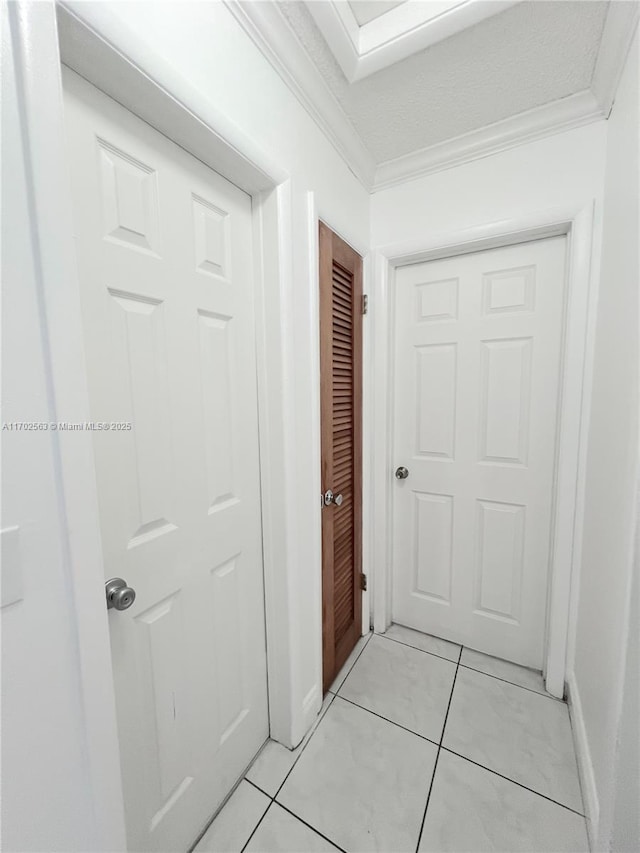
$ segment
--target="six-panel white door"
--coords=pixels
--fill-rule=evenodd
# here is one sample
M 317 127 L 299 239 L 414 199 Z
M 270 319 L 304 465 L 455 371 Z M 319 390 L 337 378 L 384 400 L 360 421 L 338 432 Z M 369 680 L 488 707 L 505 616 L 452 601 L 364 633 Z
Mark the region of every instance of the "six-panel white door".
M 549 566 L 564 298 L 565 238 L 555 238 L 398 268 L 396 278 L 394 466 L 407 466 L 410 477 L 394 482 L 393 613 L 394 621 L 530 667 L 542 668 Z
M 96 422 L 132 425 L 93 433 L 106 575 L 123 577 L 138 593 L 130 610 L 109 613 L 129 849 L 137 851 L 186 851 L 268 735 L 253 296 L 251 201 L 248 196 L 74 74 L 65 72 L 65 93 L 77 249 L 92 418 Z

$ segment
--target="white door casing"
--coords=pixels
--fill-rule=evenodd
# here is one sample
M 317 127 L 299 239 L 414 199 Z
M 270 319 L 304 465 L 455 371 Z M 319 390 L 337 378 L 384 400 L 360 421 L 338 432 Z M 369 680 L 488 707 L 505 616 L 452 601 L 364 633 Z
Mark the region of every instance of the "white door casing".
M 398 268 L 396 275 L 396 332 L 393 466 L 406 465 L 411 476 L 393 485 L 393 620 L 526 665 L 542 669 L 554 485 L 558 398 L 563 320 L 565 239 L 560 237 Z
M 129 611 L 109 613 L 129 848 L 137 850 L 186 850 L 268 735 L 252 267 L 251 198 L 71 72 L 64 74 L 75 224 L 92 421 L 132 424 L 132 429 L 95 432 L 95 452 L 106 577 L 121 576 L 136 589 L 137 599 Z

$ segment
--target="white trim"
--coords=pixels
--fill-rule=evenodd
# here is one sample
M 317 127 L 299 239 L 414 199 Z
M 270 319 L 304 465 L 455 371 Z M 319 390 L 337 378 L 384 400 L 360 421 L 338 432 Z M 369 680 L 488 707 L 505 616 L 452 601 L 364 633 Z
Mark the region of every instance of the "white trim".
M 294 618 L 296 606 L 290 567 L 295 566 L 295 543 L 285 495 L 289 494 L 295 473 L 291 465 L 291 427 L 293 410 L 289 336 L 291 311 L 290 296 L 292 280 L 290 242 L 292 207 L 290 180 L 270 192 L 265 192 L 255 199 L 254 233 L 255 237 L 254 254 L 257 277 L 256 302 L 256 333 L 262 524 L 270 736 L 290 748 L 297 745 L 299 730 L 305 728 L 294 705 L 296 674 Z
M 373 370 L 376 376 L 374 411 L 374 470 L 373 475 L 375 543 L 374 553 L 375 577 L 374 630 L 382 634 L 391 622 L 392 458 L 393 445 L 391 419 L 393 408 L 392 370 L 394 317 L 391 281 L 393 269 L 404 264 L 441 258 L 563 234 L 568 234 L 567 311 L 559 413 L 558 454 L 554 507 L 554 528 L 551 558 L 545 670 L 547 691 L 562 698 L 567 667 L 567 641 L 572 600 L 576 590 L 571 580 L 577 573 L 575 542 L 581 541 L 586 437 L 589 411 L 589 389 L 593 346 L 593 322 L 597 301 L 597 279 L 592 262 L 594 204 L 579 208 L 570 206 L 458 231 L 435 233 L 425 240 L 382 247 L 376 251 L 375 336 Z
M 13 3 L 8 6 L 15 26 L 16 58 L 21 80 L 25 154 L 29 167 L 33 200 L 32 226 L 37 240 L 46 318 L 50 392 L 56 420 L 84 422 L 90 420 L 76 263 L 69 189 L 60 69 L 54 6 L 49 4 Z M 77 734 L 85 742 L 99 851 L 126 850 L 126 842 L 114 692 L 111 676 L 111 653 L 104 595 L 104 577 L 93 447 L 91 433 L 57 431 L 52 438 L 56 459 L 56 479 L 66 563 L 69 567 L 69 593 L 73 598 L 81 693 L 85 730 Z
M 373 192 L 378 191 L 434 172 L 438 172 L 534 141 L 538 139 L 562 132 L 605 118 L 606 114 L 589 89 L 563 99 L 538 107 L 468 133 L 379 164 L 376 170 Z
M 614 0 L 608 4 L 607 16 L 591 85 L 591 89 L 605 117 L 609 116 L 624 66 L 640 17 L 640 4 L 636 2 L 624 2 Z
M 545 673 L 547 691 L 556 696 L 563 697 L 566 677 L 569 633 L 569 620 L 572 608 L 572 583 L 577 590 L 582 542 L 582 526 L 584 506 L 587 440 L 591 395 L 591 376 L 594 346 L 598 264 L 594 264 L 593 223 L 595 204 L 577 211 L 568 225 L 569 240 L 567 251 L 567 290 L 565 316 L 563 369 L 559 410 L 559 425 L 551 565 L 547 614 L 547 643 Z
M 323 3 L 308 2 L 307 7 L 324 36 L 349 82 L 356 82 L 503 11 L 515 4 L 516 0 L 441 0 L 437 2 L 406 2 L 386 12 L 363 26 L 359 25 L 348 3 L 331 0 Z
M 248 193 L 253 194 L 269 189 L 287 179 L 287 173 L 258 147 L 253 139 L 243 132 L 194 87 L 163 57 L 157 53 L 151 56 L 134 36 L 115 25 L 106 8 L 82 2 L 67 2 L 56 5 L 61 60 L 88 81 L 169 138 Z M 153 77 L 143 69 L 153 67 Z
M 567 680 L 567 698 L 574 744 L 577 761 L 580 784 L 586 820 L 590 849 L 596 851 L 599 825 L 599 801 L 594 768 L 587 736 L 581 700 L 575 675 L 571 673 Z
M 363 294 L 368 297 L 369 309 L 363 320 L 363 334 L 362 338 L 363 356 L 363 367 L 362 457 L 362 569 L 367 577 L 367 587 L 362 596 L 362 635 L 369 633 L 373 622 L 374 579 L 373 560 L 374 507 L 372 482 L 373 460 L 373 427 L 374 420 L 373 403 L 376 378 L 372 370 L 373 360 L 373 326 L 371 314 L 371 307 L 374 282 L 373 256 L 368 250 L 363 256 Z
M 333 54 L 349 82 L 354 82 L 359 60 L 358 40 L 359 26 L 347 3 L 334 4 L 333 2 L 307 2 L 306 6 L 324 37 L 331 52 Z
M 374 160 L 342 108 L 276 4 L 264 2 L 242 2 L 238 0 L 224 0 L 226 6 L 240 25 L 316 123 L 326 137 L 365 187 L 371 186 L 375 168 Z

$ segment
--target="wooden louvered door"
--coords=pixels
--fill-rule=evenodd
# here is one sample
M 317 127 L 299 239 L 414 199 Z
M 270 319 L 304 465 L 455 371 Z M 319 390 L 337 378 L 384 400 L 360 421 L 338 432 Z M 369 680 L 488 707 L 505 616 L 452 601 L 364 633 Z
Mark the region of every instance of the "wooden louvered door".
M 323 584 L 323 685 L 325 693 L 361 635 L 362 613 L 362 520 L 362 258 L 324 224 L 319 224 L 320 262 L 320 308 L 322 483 L 323 493 L 332 492 L 335 498 L 329 502 L 325 499 L 322 512 Z

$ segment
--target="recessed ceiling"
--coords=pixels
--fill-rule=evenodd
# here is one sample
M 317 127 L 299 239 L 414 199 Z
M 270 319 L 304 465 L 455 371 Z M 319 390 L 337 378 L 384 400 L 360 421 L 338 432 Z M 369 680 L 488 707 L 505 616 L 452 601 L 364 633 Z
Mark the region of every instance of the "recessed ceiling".
M 504 10 L 520 0 L 407 0 L 403 2 L 380 2 L 336 0 L 306 0 L 307 7 L 350 83 L 359 80 L 424 49 Z
M 551 2 L 522 1 L 449 37 L 360 80 L 350 82 L 317 23 L 317 7 L 336 5 L 326 0 L 308 2 L 279 2 L 278 7 L 377 164 L 392 160 L 590 89 L 608 5 L 600 0 L 555 0 Z M 438 6 L 436 0 L 421 4 L 420 0 L 410 0 L 385 11 L 360 29 L 379 23 L 406 7 L 423 5 Z M 375 3 L 357 4 L 370 7 Z
M 387 0 L 353 0 L 349 5 L 359 26 L 363 26 L 394 8 L 401 5 L 407 0 L 390 0 L 388 3 Z

